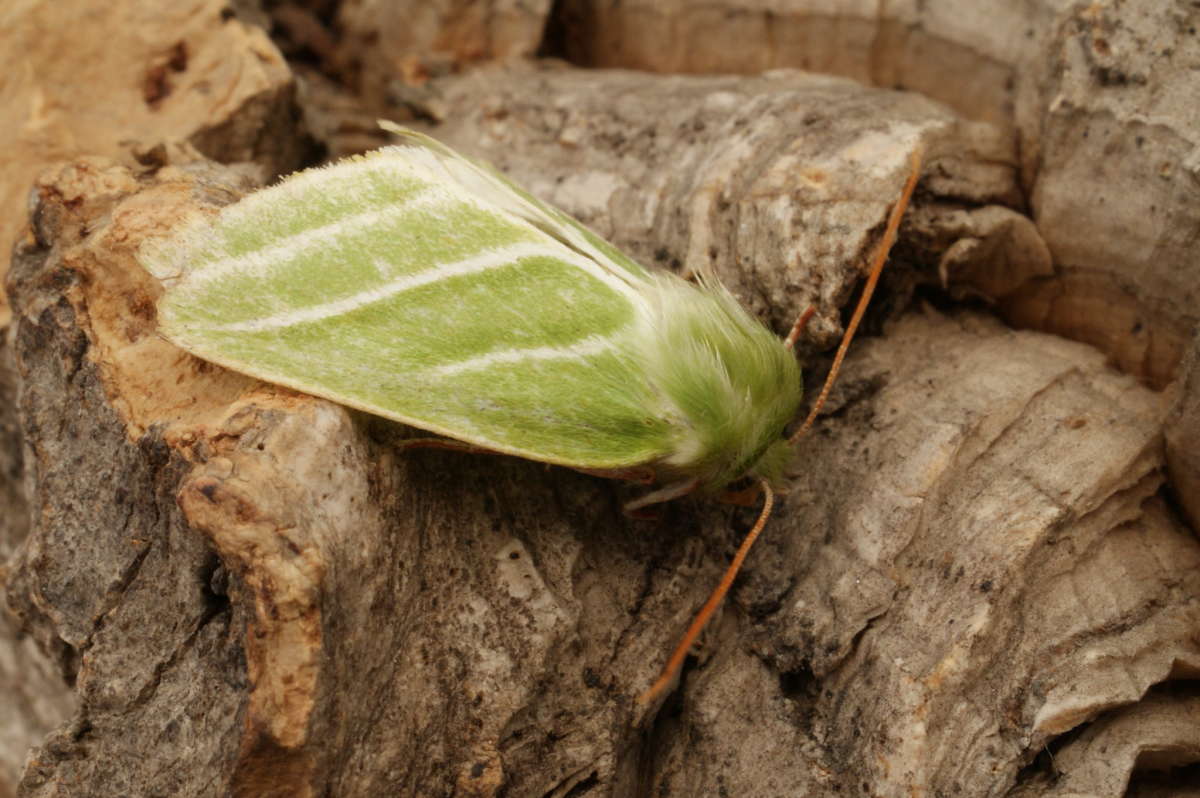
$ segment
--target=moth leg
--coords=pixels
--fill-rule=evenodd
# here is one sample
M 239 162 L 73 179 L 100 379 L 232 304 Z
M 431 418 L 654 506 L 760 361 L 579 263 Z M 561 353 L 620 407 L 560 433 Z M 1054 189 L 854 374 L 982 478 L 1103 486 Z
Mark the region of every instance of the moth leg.
M 693 491 L 697 486 L 698 480 L 690 479 L 667 485 L 629 502 L 624 505 L 625 512 L 636 517 L 638 512 L 651 505 L 666 502 L 685 495 Z
M 471 444 L 450 439 L 438 438 L 415 438 L 402 441 L 397 444 L 398 449 L 434 449 L 476 454 L 487 454 L 498 455 L 503 453 Z
M 635 466 L 621 469 L 602 469 L 574 468 L 577 472 L 606 479 L 615 479 L 630 482 L 641 485 L 650 485 L 655 482 L 656 474 L 650 466 Z
M 815 314 L 816 310 L 815 306 L 809 305 L 794 324 L 784 342 L 784 347 L 790 350 L 793 349 L 796 341 L 811 318 Z
M 655 699 L 674 683 L 691 648 L 713 615 L 732 585 L 747 555 L 770 517 L 774 502 L 774 495 L 769 485 L 764 481 L 760 483 L 764 498 L 763 507 L 757 520 L 742 542 L 718 584 L 697 614 L 671 655 L 656 681 L 638 699 L 638 703 L 644 706 Z

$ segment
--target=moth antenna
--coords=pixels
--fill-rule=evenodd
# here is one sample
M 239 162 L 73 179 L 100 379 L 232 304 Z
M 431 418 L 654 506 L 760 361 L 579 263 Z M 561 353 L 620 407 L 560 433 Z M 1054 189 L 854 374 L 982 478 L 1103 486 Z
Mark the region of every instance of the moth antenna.
M 792 350 L 796 341 L 811 318 L 815 314 L 816 310 L 815 306 L 809 305 L 794 324 L 784 342 L 785 349 Z
M 859 325 L 875 289 L 896 237 L 901 219 L 907 207 L 920 175 L 923 152 L 923 148 L 919 147 L 913 153 L 911 159 L 911 170 L 900 197 L 893 207 L 883 236 L 875 251 L 871 268 L 860 299 L 844 334 L 822 389 L 809 413 L 801 426 L 789 439 L 789 444 L 794 444 L 811 428 L 819 411 L 826 400 L 846 354 L 849 345 Z
M 748 553 L 764 527 L 771 513 L 775 496 L 766 480 L 761 483 L 764 494 L 764 505 L 757 520 L 740 545 L 733 559 L 719 582 L 695 617 L 681 640 L 672 653 L 656 681 L 638 699 L 639 704 L 646 705 L 660 695 L 675 679 L 691 647 L 704 629 L 736 578 Z

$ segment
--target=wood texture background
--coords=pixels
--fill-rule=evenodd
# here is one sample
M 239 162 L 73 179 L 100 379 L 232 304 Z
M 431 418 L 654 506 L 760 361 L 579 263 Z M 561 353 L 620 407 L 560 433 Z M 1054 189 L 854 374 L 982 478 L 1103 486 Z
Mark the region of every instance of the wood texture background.
M 1194 795 L 1200 758 L 1200 374 L 1195 329 L 1200 302 L 1197 83 L 1200 13 L 1188 3 L 894 4 L 787 2 L 377 2 L 252 4 L 115 2 L 103 12 L 76 1 L 15 4 L 0 12 L 0 236 L 14 247 L 0 318 L 0 696 L 0 796 L 225 796 Z M 157 286 L 133 260 L 139 244 L 307 162 L 385 143 L 373 120 L 381 115 L 416 125 L 495 164 L 651 265 L 685 271 L 707 260 L 750 309 L 782 333 L 808 303 L 819 308 L 803 346 L 810 386 L 818 378 L 914 146 L 928 153 L 922 180 L 867 326 L 825 413 L 800 449 L 792 487 L 676 691 L 660 706 L 635 705 L 753 518 L 753 512 L 685 499 L 651 522 L 626 519 L 619 508 L 637 489 L 526 461 L 396 449 L 406 429 L 201 363 L 155 336 Z

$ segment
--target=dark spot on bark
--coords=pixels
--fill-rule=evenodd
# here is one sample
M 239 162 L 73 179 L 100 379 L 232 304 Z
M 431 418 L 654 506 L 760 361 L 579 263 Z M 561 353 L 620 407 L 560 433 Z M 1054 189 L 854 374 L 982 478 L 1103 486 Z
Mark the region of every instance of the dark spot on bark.
M 143 79 L 142 91 L 144 102 L 153 109 L 157 109 L 161 103 L 171 93 L 171 87 L 167 79 L 167 68 L 165 64 L 157 64 L 150 67 Z
M 593 772 L 584 779 L 574 785 L 564 796 L 564 798 L 578 798 L 592 791 L 593 788 L 597 786 L 599 781 L 597 772 Z
M 155 317 L 155 306 L 148 296 L 138 296 L 131 299 L 128 305 L 128 309 L 131 315 L 146 321 L 153 321 Z
M 148 69 L 143 79 L 142 91 L 145 103 L 153 109 L 157 109 L 172 92 L 173 88 L 170 78 L 172 74 L 183 72 L 188 66 L 188 52 L 186 43 L 181 40 L 177 42 L 162 56 L 158 58 Z
M 779 678 L 781 691 L 787 696 L 792 697 L 807 695 L 815 682 L 814 674 L 809 664 L 806 662 L 791 670 L 782 672 Z
M 167 67 L 176 72 L 181 72 L 186 70 L 188 63 L 188 50 L 185 41 L 178 41 L 172 48 L 168 55 Z

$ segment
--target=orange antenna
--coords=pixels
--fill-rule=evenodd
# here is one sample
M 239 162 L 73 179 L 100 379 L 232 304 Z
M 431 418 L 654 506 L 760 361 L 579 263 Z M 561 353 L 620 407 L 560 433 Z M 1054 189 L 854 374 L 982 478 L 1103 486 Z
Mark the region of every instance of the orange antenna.
M 639 704 L 646 705 L 662 694 L 672 683 L 677 676 L 689 651 L 730 589 L 747 556 L 769 519 L 774 503 L 774 494 L 766 480 L 760 482 L 764 495 L 764 505 L 757 520 L 742 542 L 720 581 L 696 616 L 669 658 L 658 678 L 638 699 Z M 829 374 L 815 404 L 802 426 L 788 441 L 793 444 L 811 427 L 817 413 L 827 397 L 845 354 L 873 293 L 897 233 L 900 221 L 906 209 L 919 177 L 923 151 L 919 147 L 912 155 L 912 168 L 901 195 L 891 212 L 883 237 L 876 249 L 866 285 L 839 347 Z M 815 311 L 810 306 L 798 319 L 784 342 L 785 347 L 791 349 L 804 326 Z
M 764 494 L 764 504 L 757 521 L 745 537 L 718 584 L 696 616 L 669 658 L 661 673 L 653 685 L 638 698 L 638 703 L 644 705 L 658 697 L 675 679 L 690 649 L 705 627 L 732 585 L 746 557 L 765 525 L 770 516 L 774 501 L 774 494 L 765 479 L 761 484 Z
M 901 195 L 891 211 L 884 234 L 875 251 L 870 271 L 860 299 L 848 325 L 822 389 L 809 413 L 801 426 L 789 439 L 789 444 L 794 444 L 811 428 L 819 411 L 826 400 L 846 354 L 849 345 L 859 325 L 875 289 L 896 237 L 901 219 L 907 207 L 919 177 L 923 152 L 919 147 L 913 152 L 911 170 Z

